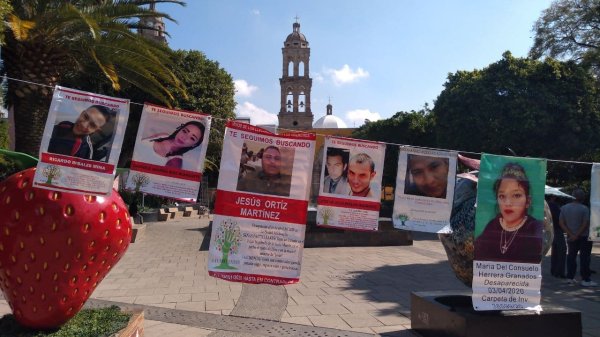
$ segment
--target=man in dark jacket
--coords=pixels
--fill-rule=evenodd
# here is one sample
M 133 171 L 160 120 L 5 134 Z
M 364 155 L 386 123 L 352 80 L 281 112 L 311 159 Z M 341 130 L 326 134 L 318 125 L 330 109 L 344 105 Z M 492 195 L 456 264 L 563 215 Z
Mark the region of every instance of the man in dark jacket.
M 54 126 L 51 138 L 49 143 L 47 152 L 66 155 L 86 159 L 92 159 L 93 153 L 93 148 L 90 135 L 99 130 L 109 121 L 111 116 L 110 109 L 104 106 L 98 105 L 93 105 L 81 112 L 75 123 L 67 121 L 61 122 Z

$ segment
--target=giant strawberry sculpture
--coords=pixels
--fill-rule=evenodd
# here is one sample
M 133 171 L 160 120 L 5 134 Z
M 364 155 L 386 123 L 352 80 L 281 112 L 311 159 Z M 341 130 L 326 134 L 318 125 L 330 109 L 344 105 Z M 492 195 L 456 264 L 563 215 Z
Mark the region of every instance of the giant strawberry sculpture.
M 27 327 L 42 329 L 54 328 L 63 324 L 77 313 L 99 283 L 124 254 L 131 240 L 131 226 L 126 206 L 117 192 L 113 190 L 112 197 L 100 197 L 45 190 L 32 187 L 35 167 L 15 174 L 0 183 L 0 286 L 18 322 Z

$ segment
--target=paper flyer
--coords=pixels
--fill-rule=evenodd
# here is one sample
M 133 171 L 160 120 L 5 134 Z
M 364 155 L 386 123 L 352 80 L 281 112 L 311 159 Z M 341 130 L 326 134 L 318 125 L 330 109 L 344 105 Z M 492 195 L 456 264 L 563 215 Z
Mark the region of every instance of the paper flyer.
M 477 203 L 475 231 L 472 296 L 474 310 L 504 310 L 521 309 L 540 310 L 541 267 L 544 209 L 544 200 L 546 173 L 546 161 L 542 159 L 520 158 L 482 154 L 477 191 Z
M 45 127 L 39 154 L 40 158 L 34 179 L 34 186 L 46 189 L 96 195 L 111 195 L 114 175 L 121 149 L 129 112 L 129 100 L 116 98 L 57 86 L 55 88 Z
M 386 147 L 383 143 L 336 137 L 326 137 L 325 142 L 322 171 L 320 177 L 320 184 L 319 195 L 317 199 L 317 225 L 320 226 L 359 231 L 376 231 L 378 226 L 381 192 L 381 185 L 385 151 Z
M 128 190 L 152 194 L 177 199 L 195 201 L 199 191 L 208 143 L 211 121 L 211 116 L 202 113 L 171 109 L 146 103 L 143 109 L 136 140 L 135 147 L 126 186 Z
M 427 232 L 446 233 L 450 232 L 450 219 L 453 203 L 456 174 L 457 153 L 445 151 L 417 148 L 404 146 L 400 147 L 393 213 L 393 219 L 394 227 L 400 229 Z
M 215 206 L 208 260 L 209 275 L 231 281 L 251 283 L 286 284 L 299 282 L 306 223 L 311 172 L 315 148 L 315 134 L 297 133 L 293 135 L 278 135 L 261 128 L 239 122 L 229 122 L 226 127 Z

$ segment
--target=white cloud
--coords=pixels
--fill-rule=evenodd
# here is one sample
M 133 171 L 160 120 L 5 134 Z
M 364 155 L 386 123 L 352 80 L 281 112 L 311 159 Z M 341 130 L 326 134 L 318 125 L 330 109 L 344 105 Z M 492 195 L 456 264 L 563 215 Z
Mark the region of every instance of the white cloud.
M 312 74 L 313 81 L 320 82 L 320 83 L 324 82 L 324 78 L 322 74 L 317 72 L 317 73 Z
M 256 9 L 252 9 L 251 12 L 251 14 L 259 16 L 257 15 L 260 15 L 260 10 Z
M 355 70 L 351 69 L 348 64 L 344 64 L 341 69 L 326 69 L 325 71 L 331 78 L 335 85 L 339 86 L 345 84 L 356 82 L 360 79 L 369 77 L 369 72 L 359 67 Z
M 348 111 L 345 116 L 348 122 L 349 127 L 358 127 L 364 124 L 365 119 L 372 121 L 376 121 L 382 119 L 381 115 L 376 112 L 372 112 L 368 109 L 355 109 L 357 110 Z
M 257 89 L 258 91 L 258 87 L 249 84 L 246 80 L 241 79 L 239 80 L 234 80 L 235 89 L 236 93 L 236 96 L 245 97 L 250 97 Z
M 251 124 L 257 125 L 258 124 L 278 124 L 278 119 L 277 114 L 270 113 L 263 109 L 258 107 L 250 102 L 244 102 L 238 106 L 236 113 L 238 117 L 251 117 Z

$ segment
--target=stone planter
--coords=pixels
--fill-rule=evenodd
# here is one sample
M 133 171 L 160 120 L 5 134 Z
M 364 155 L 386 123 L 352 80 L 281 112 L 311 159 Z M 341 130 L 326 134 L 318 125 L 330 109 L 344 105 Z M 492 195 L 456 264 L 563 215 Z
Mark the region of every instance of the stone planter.
M 144 330 L 143 326 L 144 320 L 144 314 L 143 310 L 139 310 L 133 312 L 128 324 L 125 328 L 114 334 L 109 337 L 144 337 Z
M 158 211 L 154 211 L 150 212 L 142 212 L 138 213 L 143 217 L 144 222 L 157 222 L 158 220 Z

